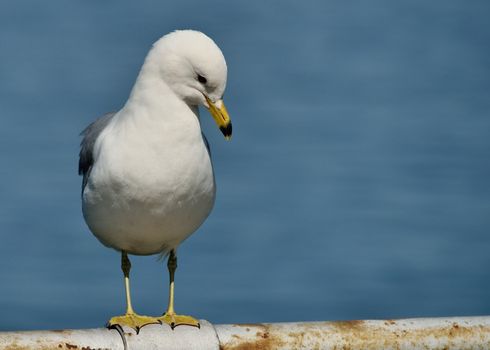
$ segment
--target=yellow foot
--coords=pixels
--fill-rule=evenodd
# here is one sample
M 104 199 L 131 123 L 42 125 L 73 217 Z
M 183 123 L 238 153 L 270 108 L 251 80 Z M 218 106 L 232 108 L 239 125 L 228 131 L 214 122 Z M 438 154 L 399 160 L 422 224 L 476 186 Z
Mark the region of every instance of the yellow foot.
M 107 326 L 109 328 L 117 326 L 117 325 L 122 326 L 127 326 L 132 328 L 138 333 L 141 328 L 146 325 L 151 324 L 161 324 L 158 318 L 146 316 L 138 315 L 134 313 L 127 313 L 126 315 L 113 317 L 108 321 Z
M 200 328 L 200 325 L 198 321 L 194 318 L 190 316 L 184 315 L 178 315 L 174 313 L 166 313 L 162 316 L 157 318 L 161 323 L 165 323 L 169 325 L 172 329 L 180 325 L 185 325 L 194 326 Z

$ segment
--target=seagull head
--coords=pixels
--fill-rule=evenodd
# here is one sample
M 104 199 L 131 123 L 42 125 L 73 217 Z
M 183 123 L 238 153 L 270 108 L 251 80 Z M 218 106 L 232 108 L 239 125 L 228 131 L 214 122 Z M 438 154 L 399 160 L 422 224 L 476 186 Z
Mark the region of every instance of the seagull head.
M 147 63 L 151 62 L 156 65 L 158 73 L 165 82 L 174 92 L 177 96 L 191 106 L 204 105 L 209 111 L 227 140 L 231 138 L 232 132 L 232 126 L 231 121 L 223 101 L 223 95 L 225 90 L 227 77 L 227 67 L 225 59 L 221 51 L 214 41 L 201 32 L 192 30 L 179 30 L 165 35 L 155 43 L 147 58 Z

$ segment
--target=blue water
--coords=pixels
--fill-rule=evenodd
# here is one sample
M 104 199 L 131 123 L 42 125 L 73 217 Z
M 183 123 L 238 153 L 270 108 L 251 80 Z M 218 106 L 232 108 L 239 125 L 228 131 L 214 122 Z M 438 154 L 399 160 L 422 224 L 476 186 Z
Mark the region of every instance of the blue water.
M 0 330 L 93 327 L 101 326 L 110 316 L 124 312 L 124 296 L 118 253 L 102 246 L 88 231 L 80 211 L 80 178 L 76 175 L 79 132 L 97 116 L 122 106 L 148 49 L 158 37 L 176 28 L 198 28 L 213 37 L 225 54 L 229 68 L 229 81 L 225 99 L 234 124 L 234 140 L 226 143 L 205 110 L 202 114 L 203 127 L 212 145 L 219 194 L 213 213 L 200 230 L 179 248 L 176 310 L 218 323 L 411 317 L 490 314 L 490 21 L 490 1 L 476 1 L 296 1 L 268 2 L 186 1 L 112 1 L 19 0 L 0 2 Z M 153 257 L 134 257 L 133 261 L 133 299 L 138 312 L 156 315 L 164 311 L 167 300 L 167 274 L 165 265 Z

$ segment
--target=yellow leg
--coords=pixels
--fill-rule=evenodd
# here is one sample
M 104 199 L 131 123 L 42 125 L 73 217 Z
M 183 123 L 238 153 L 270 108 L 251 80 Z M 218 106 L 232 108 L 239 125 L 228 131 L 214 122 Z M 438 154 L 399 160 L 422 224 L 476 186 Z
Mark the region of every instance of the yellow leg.
M 177 259 L 174 249 L 170 253 L 167 266 L 168 266 L 170 280 L 169 291 L 169 302 L 167 310 L 164 315 L 158 318 L 158 320 L 169 325 L 173 330 L 176 326 L 183 325 L 187 325 L 191 326 L 200 327 L 199 321 L 190 316 L 182 315 L 177 315 L 174 310 L 174 280 L 175 272 L 177 268 Z
M 133 328 L 138 333 L 141 328 L 146 325 L 151 324 L 157 324 L 161 323 L 157 318 L 146 316 L 142 316 L 135 313 L 132 306 L 131 299 L 130 289 L 129 274 L 131 268 L 131 264 L 126 252 L 123 251 L 121 259 L 121 268 L 124 274 L 124 278 L 126 295 L 126 301 L 127 307 L 125 315 L 112 317 L 108 322 L 107 325 L 109 328 L 114 327 L 117 325 L 122 326 L 127 326 Z

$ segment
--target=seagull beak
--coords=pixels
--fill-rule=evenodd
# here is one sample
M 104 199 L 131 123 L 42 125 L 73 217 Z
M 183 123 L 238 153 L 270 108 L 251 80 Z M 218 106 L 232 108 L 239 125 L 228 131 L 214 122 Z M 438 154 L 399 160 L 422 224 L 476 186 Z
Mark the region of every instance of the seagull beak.
M 229 116 L 225 106 L 223 100 L 219 100 L 214 103 L 206 96 L 205 97 L 207 103 L 207 107 L 219 128 L 225 137 L 226 140 L 230 140 L 232 135 L 232 127 L 231 120 Z

